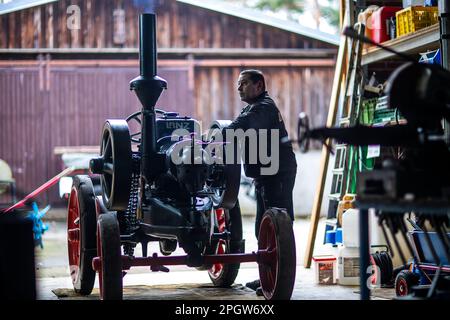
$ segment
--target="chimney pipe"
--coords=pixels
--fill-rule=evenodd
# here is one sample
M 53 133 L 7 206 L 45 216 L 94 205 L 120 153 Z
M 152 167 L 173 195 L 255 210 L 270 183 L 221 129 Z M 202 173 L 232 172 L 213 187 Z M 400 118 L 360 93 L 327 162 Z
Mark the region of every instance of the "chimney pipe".
M 152 77 L 156 76 L 157 72 L 157 52 L 156 48 L 157 44 L 156 39 L 156 16 L 153 14 L 142 14 L 139 18 L 139 28 L 140 32 L 139 47 L 140 73 L 142 77 Z
M 163 90 L 167 88 L 167 82 L 156 75 L 157 69 L 156 30 L 156 15 L 151 13 L 145 13 L 140 15 L 139 20 L 139 33 L 140 37 L 139 42 L 140 75 L 130 82 L 130 90 L 134 90 L 142 106 L 141 144 L 140 148 L 141 154 L 141 174 L 145 179 L 149 184 L 158 173 L 158 168 L 155 164 L 158 160 L 156 145 L 156 122 L 155 105 Z

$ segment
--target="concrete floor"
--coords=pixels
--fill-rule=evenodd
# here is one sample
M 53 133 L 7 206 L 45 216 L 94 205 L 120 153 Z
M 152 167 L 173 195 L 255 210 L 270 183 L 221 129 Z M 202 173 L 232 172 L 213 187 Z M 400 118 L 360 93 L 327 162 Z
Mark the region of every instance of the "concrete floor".
M 242 286 L 247 282 L 258 278 L 258 271 L 256 263 L 243 263 L 241 267 L 234 286 L 230 289 L 220 289 L 212 287 L 211 283 L 206 271 L 200 271 L 184 266 L 170 266 L 170 273 L 154 272 L 149 271 L 147 267 L 132 268 L 124 279 L 124 299 L 142 300 L 167 299 L 187 300 L 220 299 L 258 300 L 262 298 L 256 296 L 254 291 Z M 47 221 L 50 227 L 43 237 L 44 249 L 36 248 L 37 283 L 38 293 L 38 299 L 45 300 L 70 299 L 98 299 L 98 284 L 97 280 L 93 293 L 87 297 L 80 297 L 73 294 L 72 286 L 68 270 L 68 265 L 65 222 L 60 220 Z M 306 269 L 302 266 L 309 227 L 309 219 L 297 218 L 294 223 L 294 231 L 296 240 L 297 264 L 295 287 L 292 300 L 359 300 L 358 286 L 322 285 L 314 284 L 314 269 Z M 257 250 L 257 243 L 253 233 L 254 217 L 243 217 L 244 235 L 246 242 L 246 252 Z M 319 225 L 314 254 L 329 253 L 336 249 L 322 245 L 324 227 L 322 220 Z M 393 296 L 393 289 L 378 289 L 382 291 L 374 295 L 374 299 L 388 298 Z M 149 247 L 149 254 L 159 251 L 156 243 L 151 243 Z M 136 249 L 136 256 L 140 256 L 141 252 L 140 245 Z M 183 250 L 178 248 L 174 254 L 184 254 Z M 48 216 L 54 218 L 58 216 L 53 213 Z

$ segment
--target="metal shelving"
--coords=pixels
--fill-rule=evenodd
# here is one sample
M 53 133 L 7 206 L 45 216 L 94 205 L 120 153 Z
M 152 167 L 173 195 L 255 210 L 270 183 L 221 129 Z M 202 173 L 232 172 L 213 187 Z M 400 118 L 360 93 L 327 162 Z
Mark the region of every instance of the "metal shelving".
M 435 24 L 408 35 L 404 36 L 384 42 L 383 45 L 400 52 L 411 54 L 418 54 L 422 52 L 426 52 L 428 50 L 434 50 L 439 48 L 439 41 L 440 37 L 439 32 L 439 24 Z M 367 49 L 363 50 L 362 59 L 362 65 L 366 65 L 388 59 L 399 59 L 394 54 L 377 47 L 370 47 Z

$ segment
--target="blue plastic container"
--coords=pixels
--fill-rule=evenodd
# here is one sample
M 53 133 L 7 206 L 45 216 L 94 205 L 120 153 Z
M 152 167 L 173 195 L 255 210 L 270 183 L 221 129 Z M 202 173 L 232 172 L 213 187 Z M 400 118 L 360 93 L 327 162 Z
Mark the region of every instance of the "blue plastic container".
M 338 228 L 336 229 L 335 242 L 337 244 L 341 244 L 343 243 L 342 228 Z
M 328 230 L 330 231 L 326 231 L 325 239 L 325 243 L 329 243 L 334 245 L 336 241 L 335 242 L 336 231 L 332 230 Z

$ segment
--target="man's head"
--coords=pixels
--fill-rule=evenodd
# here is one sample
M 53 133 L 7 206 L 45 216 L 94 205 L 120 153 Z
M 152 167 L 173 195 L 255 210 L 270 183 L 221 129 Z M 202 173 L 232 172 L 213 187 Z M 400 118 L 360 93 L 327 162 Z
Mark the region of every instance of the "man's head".
M 238 90 L 241 100 L 250 104 L 254 102 L 256 98 L 264 92 L 265 92 L 265 81 L 264 76 L 262 72 L 258 70 L 245 70 L 240 73 L 238 81 Z

